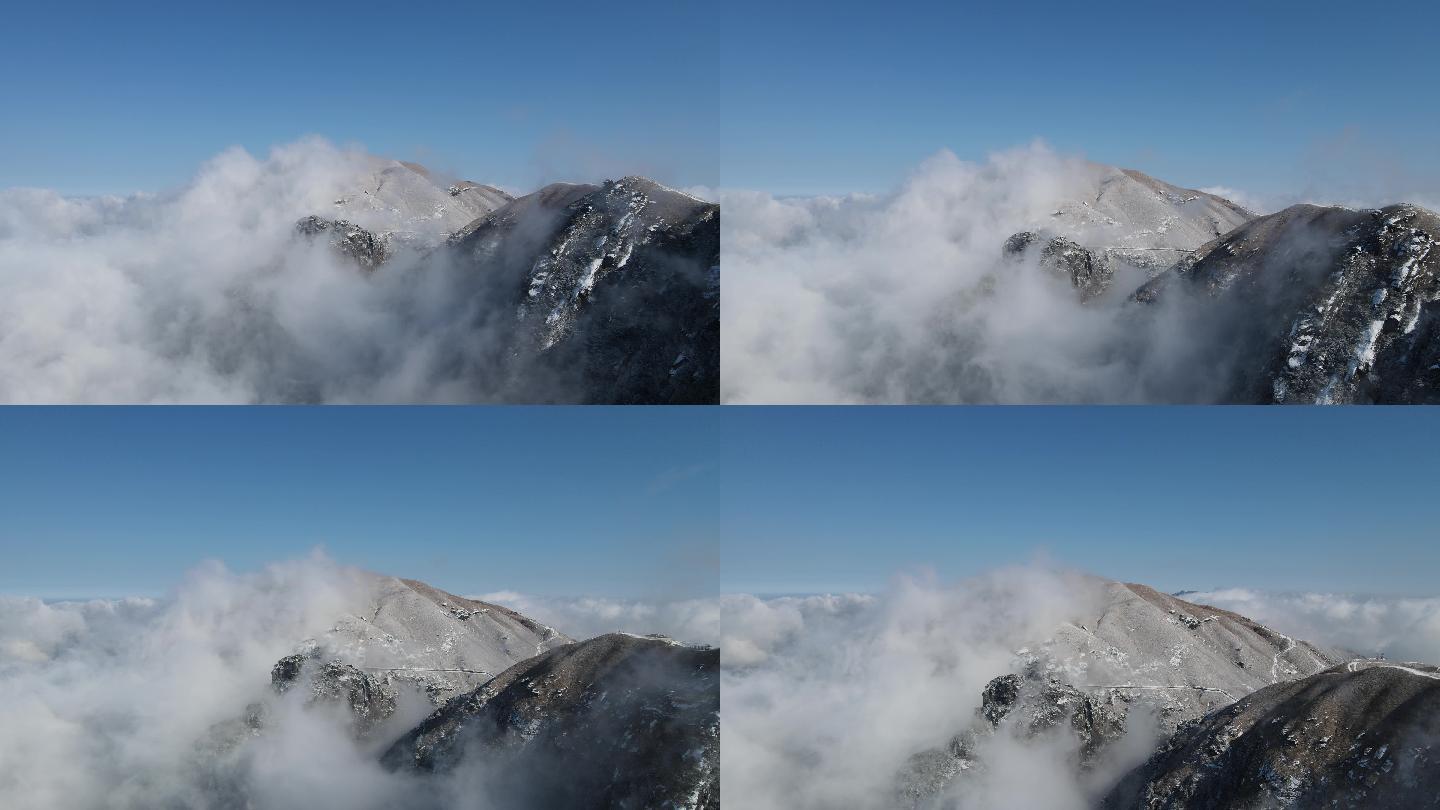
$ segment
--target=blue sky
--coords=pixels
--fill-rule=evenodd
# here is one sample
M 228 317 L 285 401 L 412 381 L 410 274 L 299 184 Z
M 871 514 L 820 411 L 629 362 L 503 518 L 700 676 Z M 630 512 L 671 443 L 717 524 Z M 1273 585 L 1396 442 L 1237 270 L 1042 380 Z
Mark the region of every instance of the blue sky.
M 1259 195 L 1440 193 L 1440 109 L 1432 102 L 1440 71 L 1432 37 L 1440 24 L 1440 4 L 1409 1 L 1373 7 L 1328 1 L 1161 3 L 1148 2 L 900 3 L 741 0 L 725 7 L 722 42 L 722 161 L 725 184 L 795 194 L 888 190 L 931 153 L 946 147 L 969 160 L 1041 137 L 1059 150 L 1142 170 L 1183 186 L 1233 186 Z
M 1440 454 L 1435 413 L 1425 408 L 1254 409 L 1250 408 L 884 408 L 155 408 L 8 408 L 0 413 L 0 592 L 54 597 L 162 593 L 199 561 L 215 557 L 242 571 L 324 547 L 338 561 L 422 579 L 453 591 L 653 598 L 727 592 L 782 593 L 880 589 L 897 572 L 932 570 L 947 581 L 1039 558 L 1169 590 L 1227 587 L 1434 595 L 1440 535 L 1433 517 L 1434 461 Z
M 1171 591 L 1217 587 L 1434 595 L 1440 562 L 1440 532 L 1435 519 L 1435 459 L 1440 458 L 1440 423 L 1432 408 L 1344 408 L 1337 409 L 996 407 L 798 408 L 725 408 L 729 433 L 721 454 L 724 477 L 722 588 L 728 592 L 782 593 L 880 589 L 897 572 L 932 570 L 947 581 L 1039 558 Z
M 534 594 L 657 598 L 715 593 L 716 488 L 703 410 L 654 408 L 152 408 L 5 408 L 0 418 L 0 593 L 63 597 L 164 593 L 195 563 L 213 557 L 241 570 L 305 555 L 320 545 L 339 562 L 421 579 L 460 594 L 513 590 Z
M 942 147 L 970 159 L 1041 138 L 1063 152 L 1141 169 L 1181 185 L 1232 187 L 1264 199 L 1440 199 L 1440 111 L 1429 99 L 1440 73 L 1430 36 L 1440 25 L 1440 5 L 1409 0 L 1370 13 L 1336 0 L 1175 4 L 1124 0 L 985 4 L 832 0 L 523 4 L 345 2 L 197 4 L 167 0 L 127 5 L 59 0 L 10 4 L 0 33 L 0 111 L 0 186 L 41 186 L 76 194 L 158 190 L 182 184 L 206 158 L 236 143 L 258 153 L 310 133 L 522 191 L 554 179 L 591 179 L 636 171 L 675 185 L 723 185 L 797 194 L 887 191 Z
M 312 133 L 473 178 L 527 190 L 554 179 L 582 180 L 637 171 L 676 185 L 717 182 L 716 35 L 711 4 L 646 1 L 607 3 L 309 2 L 190 3 L 167 0 L 131 4 L 22 0 L 6 5 L 0 39 L 0 187 L 39 186 L 76 194 L 158 190 L 182 184 L 208 158 L 236 143 L 257 153 Z

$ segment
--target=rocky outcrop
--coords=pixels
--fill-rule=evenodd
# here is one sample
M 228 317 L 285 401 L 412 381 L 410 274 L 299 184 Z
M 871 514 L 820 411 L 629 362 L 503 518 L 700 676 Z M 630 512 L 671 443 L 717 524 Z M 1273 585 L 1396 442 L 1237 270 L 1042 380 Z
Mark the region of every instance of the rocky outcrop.
M 305 689 L 307 706 L 320 705 L 342 706 L 348 713 L 355 736 L 362 739 L 392 716 L 397 709 L 397 693 L 394 687 L 353 666 L 334 661 L 322 662 L 312 653 L 296 653 L 282 658 L 272 669 L 271 684 L 276 693 L 284 694 L 295 688 Z
M 953 737 L 944 747 L 923 751 L 912 756 L 899 776 L 897 784 L 898 804 L 909 807 L 924 806 L 964 773 L 982 771 L 986 765 L 980 749 L 987 737 L 1006 731 L 1026 740 L 1058 732 L 1072 735 L 1077 746 L 1076 768 L 1088 769 L 1107 746 L 1123 736 L 1126 729 L 1124 708 L 1118 708 L 1101 697 L 1088 694 L 1055 679 L 1031 673 L 1024 677 L 1012 674 L 997 677 L 986 685 L 975 721 L 969 728 Z
M 423 772 L 451 771 L 466 762 L 485 769 L 490 800 L 501 806 L 597 808 L 632 807 L 719 808 L 719 650 L 686 646 L 661 637 L 644 637 L 615 633 L 558 648 L 510 668 L 479 689 L 451 701 L 399 741 L 382 757 L 388 767 Z
M 1270 686 L 1182 727 L 1149 761 L 1126 777 L 1105 799 L 1106 808 L 1206 808 L 1212 810 L 1330 808 L 1440 807 L 1440 671 L 1425 665 L 1399 665 L 1376 661 L 1355 661 L 1302 679 Z
M 331 247 L 354 262 L 364 271 L 373 271 L 385 261 L 389 254 L 389 243 L 386 237 L 373 233 L 345 220 L 329 220 L 316 216 L 307 216 L 296 222 L 296 232 L 305 237 L 329 236 Z
M 1035 232 L 1027 231 L 1015 234 L 1008 238 L 1004 246 L 1004 254 L 1014 261 L 1027 255 L 1034 246 L 1039 245 L 1038 263 L 1041 268 L 1075 288 L 1081 301 L 1087 301 L 1101 294 L 1107 289 L 1114 274 L 1114 269 L 1107 256 L 1095 254 L 1072 240 L 1062 236 L 1043 237 Z
M 1416 206 L 1402 205 L 1367 211 L 1300 205 L 1255 220 L 1203 246 L 1170 271 L 1141 287 L 1132 297 L 1141 303 L 1170 303 L 1181 325 L 1211 347 L 1197 364 L 1197 372 L 1224 377 L 1226 401 L 1260 403 L 1424 403 L 1440 401 L 1440 250 L 1440 216 Z

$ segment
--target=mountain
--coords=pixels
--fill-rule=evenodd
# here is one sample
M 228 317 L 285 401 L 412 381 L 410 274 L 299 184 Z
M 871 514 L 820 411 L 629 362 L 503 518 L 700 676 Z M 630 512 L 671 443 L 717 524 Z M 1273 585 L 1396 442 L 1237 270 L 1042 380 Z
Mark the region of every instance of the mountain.
M 1040 266 L 1070 281 L 1085 301 L 1105 293 L 1121 263 L 1153 273 L 1166 269 L 1193 250 L 1253 218 L 1253 214 L 1227 199 L 1202 191 L 1174 186 L 1135 170 L 1088 163 L 1085 180 L 1078 193 L 1072 189 L 1047 218 L 1034 223 L 1032 229 L 1013 234 L 1004 244 L 1004 254 L 1015 259 L 1037 248 Z
M 370 158 L 365 170 L 343 187 L 334 201 L 330 218 L 346 220 L 387 239 L 424 246 L 436 244 L 457 230 L 511 201 L 513 196 L 500 189 L 466 180 L 449 180 L 414 162 Z
M 382 759 L 391 768 L 427 772 L 450 772 L 467 762 L 492 774 L 489 800 L 500 806 L 591 808 L 719 808 L 719 649 L 687 646 L 665 638 L 614 633 L 554 649 L 514 666 L 473 692 L 452 700 L 392 746 Z
M 1051 637 L 1017 651 L 1018 672 L 1032 679 L 1056 678 L 1121 708 L 1140 704 L 1155 712 L 1163 727 L 1168 729 L 1265 686 L 1325 669 L 1343 659 L 1345 655 L 1290 638 L 1233 612 L 1189 602 L 1135 583 L 1101 582 L 1101 598 L 1094 616 L 1077 617 L 1055 629 Z
M 1214 810 L 1328 808 L 1416 808 L 1440 805 L 1440 669 L 1420 664 L 1402 665 L 1376 661 L 1353 661 L 1304 678 L 1272 685 L 1185 726 L 1145 764 L 1126 777 L 1104 800 L 1108 808 L 1206 808 Z
M 448 375 L 474 380 L 482 398 L 510 402 L 569 402 L 615 404 L 702 404 L 719 402 L 720 207 L 643 178 L 629 177 L 599 185 L 558 183 L 515 199 L 487 187 L 461 184 L 452 187 L 468 205 L 435 203 L 425 176 L 398 163 L 379 172 L 375 191 L 346 202 L 348 220 L 309 215 L 295 224 L 301 238 L 328 238 L 331 246 L 367 273 L 405 279 L 418 288 L 440 286 L 461 330 L 438 349 L 434 362 Z M 432 245 L 413 232 L 386 231 L 367 224 L 378 219 L 383 226 L 454 227 Z M 420 251 L 402 259 L 401 242 Z M 462 215 L 482 212 L 458 225 Z M 379 210 L 381 199 L 396 205 Z
M 437 705 L 452 697 L 471 690 L 516 663 L 573 641 L 554 629 L 501 606 L 455 596 L 415 580 L 369 575 L 364 582 L 368 596 L 361 610 L 338 617 L 332 627 L 323 634 L 300 643 L 297 653 L 276 664 L 276 687 L 295 681 L 304 670 L 319 670 L 330 681 L 349 673 L 345 666 L 373 678 L 377 687 L 359 686 L 370 691 L 405 686 L 420 689 Z
M 274 664 L 268 693 L 239 716 L 216 724 L 194 748 L 193 768 L 202 773 L 214 807 L 255 807 L 245 772 L 248 741 L 286 735 L 296 712 L 341 724 L 341 739 L 327 737 L 325 744 L 350 746 L 408 792 L 407 807 L 454 807 L 454 790 L 471 791 L 479 805 L 518 808 L 659 807 L 719 810 L 719 649 L 685 645 L 665 637 L 613 633 L 578 642 L 507 608 L 450 594 L 414 580 L 364 575 L 367 597 L 362 610 L 339 617 L 332 628 Z M 418 713 L 419 695 L 430 701 L 430 713 Z
M 1440 235 L 1440 216 L 1411 204 L 1364 211 L 1299 204 L 1252 221 L 1204 245 L 1172 269 L 1141 287 L 1133 296 L 1139 302 L 1160 305 L 1174 300 L 1211 348 L 1200 364 L 1224 380 L 1226 401 L 1261 403 L 1431 403 L 1440 401 L 1440 307 L 1440 251 L 1433 250 Z
M 1162 735 L 1267 686 L 1320 672 L 1342 660 L 1343 654 L 1298 641 L 1231 612 L 1185 601 L 1139 584 L 1091 580 L 1093 614 L 1073 617 L 1055 628 L 1050 636 L 1017 649 L 1012 673 L 999 673 L 986 687 L 976 719 L 942 747 L 917 753 L 898 778 L 897 791 L 903 804 L 924 805 L 964 772 L 985 766 L 976 752 L 987 736 L 1004 731 L 1030 737 L 1064 726 L 1076 738 L 1082 759 L 1076 765 L 1086 767 L 1126 732 L 1132 712 L 1138 711 L 1155 720 Z

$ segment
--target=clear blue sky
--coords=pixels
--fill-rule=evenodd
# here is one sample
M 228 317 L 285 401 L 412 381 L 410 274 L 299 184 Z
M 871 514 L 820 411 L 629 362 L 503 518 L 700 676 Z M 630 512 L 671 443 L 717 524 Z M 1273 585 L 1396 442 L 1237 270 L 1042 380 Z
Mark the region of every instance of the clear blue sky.
M 716 592 L 716 505 L 712 435 L 701 409 L 632 408 L 153 408 L 5 408 L 0 421 L 0 593 L 63 597 L 163 593 L 201 559 L 221 559 L 240 571 L 304 555 L 319 545 L 340 562 L 426 581 L 468 595 L 507 589 L 537 594 L 663 597 Z
M 807 0 L 781 3 L 742 0 L 725 5 L 722 65 L 724 185 L 798 194 L 888 190 L 923 159 L 944 147 L 969 160 L 1041 137 L 1060 150 L 1143 170 L 1181 185 L 1231 185 L 1259 194 L 1396 187 L 1440 193 L 1440 108 L 1433 103 L 1440 73 L 1434 38 L 1440 27 L 1440 4 L 1410 0 L 1371 6 L 1332 0 L 1180 3 L 1109 0 L 1098 2 L 889 3 Z
M 1059 563 L 1171 591 L 1220 586 L 1434 595 L 1440 592 L 1440 527 L 1435 518 L 1437 460 L 1440 456 L 1440 412 L 1427 408 L 940 408 L 725 408 L 729 440 L 724 444 L 722 588 L 728 592 L 780 593 L 879 589 L 892 574 L 929 567 L 948 580 L 1034 559 L 1040 551 Z
M 296 2 L 196 3 L 173 0 L 133 3 L 18 0 L 5 5 L 0 37 L 0 187 L 35 186 L 80 194 L 164 189 L 186 181 L 202 161 L 235 144 L 257 153 L 312 133 L 488 182 L 528 189 L 544 181 L 640 172 L 676 185 L 717 182 L 718 132 L 715 5 L 648 0 L 620 3 L 554 2 Z
M 1434 409 L 1044 408 L 212 408 L 2 409 L 0 419 L 0 592 L 63 596 L 164 592 L 190 566 L 212 557 L 244 570 L 324 546 L 339 561 L 423 579 L 454 591 L 651 597 L 739 591 L 770 593 L 879 589 L 894 573 L 930 567 L 948 580 L 1045 555 L 1061 563 L 1170 590 L 1224 586 L 1434 595 L 1440 543 L 1433 507 L 1440 429 Z

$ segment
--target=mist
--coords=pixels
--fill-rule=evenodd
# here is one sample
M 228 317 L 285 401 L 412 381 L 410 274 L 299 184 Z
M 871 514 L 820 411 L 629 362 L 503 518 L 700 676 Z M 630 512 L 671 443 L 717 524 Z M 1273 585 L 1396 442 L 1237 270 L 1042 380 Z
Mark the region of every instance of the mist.
M 216 562 L 200 565 L 164 597 L 52 602 L 30 597 L 0 597 L 0 794 L 0 807 L 143 808 L 299 808 L 330 806 L 361 808 L 515 808 L 505 797 L 537 762 L 489 763 L 471 760 L 446 775 L 387 770 L 378 758 L 391 743 L 435 709 L 419 692 L 401 689 L 395 715 L 360 738 L 345 706 L 307 702 L 304 688 L 277 693 L 271 686 L 271 668 L 305 639 L 320 636 L 340 615 L 364 609 L 370 575 L 318 555 L 270 565 L 253 573 L 237 573 Z M 620 614 L 598 601 L 574 600 L 564 611 L 577 625 L 652 632 L 645 619 L 665 616 L 667 608 L 631 601 Z M 556 628 L 583 640 L 589 631 L 562 624 Z
M 185 187 L 158 194 L 73 199 L 44 189 L 0 189 L 0 402 L 219 402 L 416 402 L 573 401 L 581 397 L 575 358 L 541 358 L 514 339 L 516 256 L 497 257 L 490 266 L 465 265 L 443 252 L 400 244 L 379 272 L 365 273 L 323 239 L 306 239 L 295 232 L 297 218 L 333 211 L 335 199 L 373 166 L 374 157 L 309 138 L 258 157 L 236 147 L 212 158 Z M 345 215 L 364 227 L 383 226 L 384 211 Z
M 1072 572 L 1036 566 L 1005 569 L 951 585 L 926 577 L 897 578 L 883 594 L 761 598 L 741 595 L 725 597 L 722 650 L 722 788 L 727 801 L 746 808 L 908 807 L 897 795 L 899 773 L 913 754 L 942 745 L 973 722 L 986 682 L 1013 669 L 1018 647 L 1046 638 L 1069 617 L 1089 611 L 1102 600 L 1095 579 Z M 1089 773 L 1072 766 L 1077 743 L 1063 733 L 1028 739 L 1003 729 L 982 743 L 979 757 L 986 767 L 957 777 L 935 806 L 1080 808 L 1148 752 L 1154 733 L 1137 722 L 1130 736 Z

